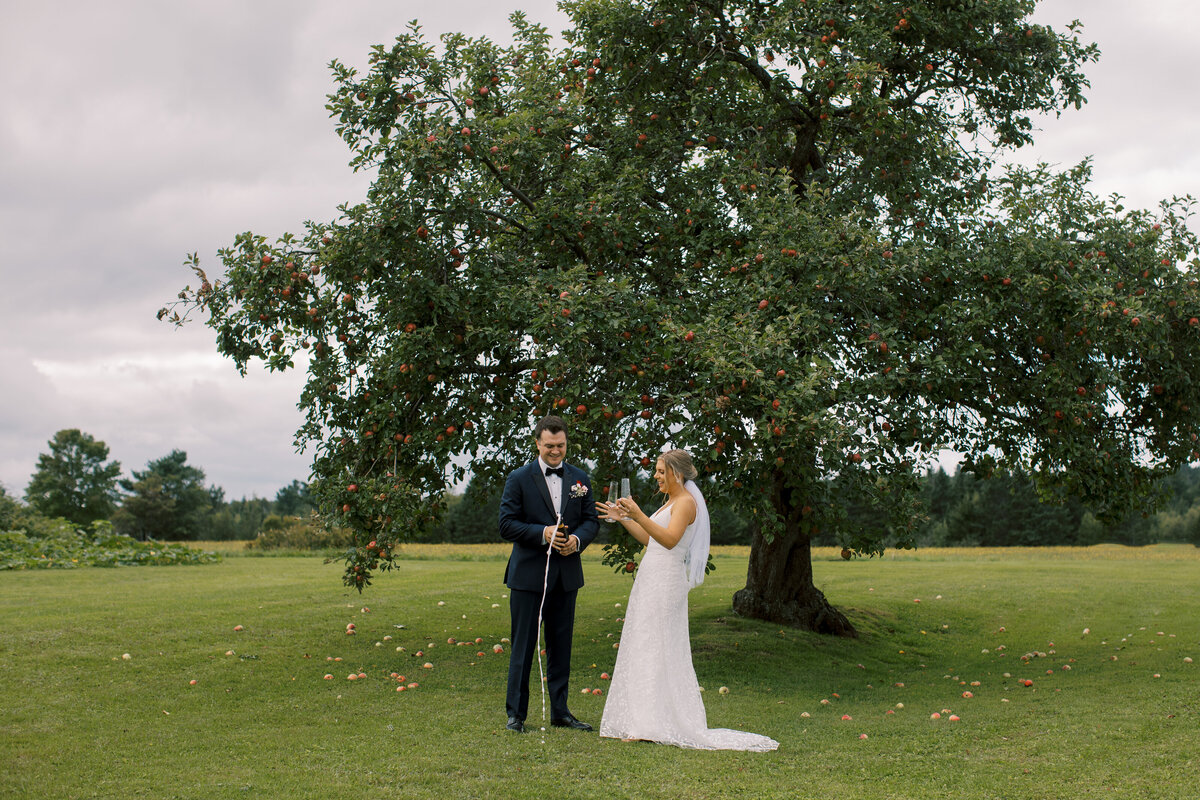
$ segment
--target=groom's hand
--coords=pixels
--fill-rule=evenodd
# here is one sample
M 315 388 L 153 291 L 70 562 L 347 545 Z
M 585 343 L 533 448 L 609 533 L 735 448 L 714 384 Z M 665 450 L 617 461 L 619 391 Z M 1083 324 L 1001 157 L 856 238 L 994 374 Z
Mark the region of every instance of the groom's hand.
M 573 534 L 567 535 L 565 525 L 556 538 L 554 547 L 559 554 L 565 556 L 571 555 L 579 551 L 579 538 Z
M 566 538 L 567 525 L 563 524 L 559 524 L 558 526 L 552 525 L 545 527 L 543 533 L 543 542 L 549 544 L 553 540 L 555 549 L 559 549 L 562 543 Z

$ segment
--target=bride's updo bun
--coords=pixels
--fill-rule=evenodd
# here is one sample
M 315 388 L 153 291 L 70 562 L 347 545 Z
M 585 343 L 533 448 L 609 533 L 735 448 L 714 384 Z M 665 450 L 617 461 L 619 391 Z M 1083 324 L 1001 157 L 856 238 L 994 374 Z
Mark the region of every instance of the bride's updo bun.
M 672 471 L 683 482 L 696 479 L 698 473 L 688 452 L 681 449 L 674 449 L 662 453 L 660 457 L 667 469 Z

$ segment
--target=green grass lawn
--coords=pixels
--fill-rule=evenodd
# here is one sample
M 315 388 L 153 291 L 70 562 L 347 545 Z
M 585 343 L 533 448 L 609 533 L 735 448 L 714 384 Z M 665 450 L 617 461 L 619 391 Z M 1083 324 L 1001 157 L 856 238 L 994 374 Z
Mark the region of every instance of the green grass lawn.
M 501 560 L 423 557 L 406 561 L 360 596 L 340 586 L 341 566 L 312 557 L 226 558 L 220 565 L 0 572 L 0 797 L 41 798 L 424 798 L 1056 798 L 1182 798 L 1195 796 L 1200 782 L 1200 671 L 1200 605 L 1200 550 L 1159 547 L 1140 551 L 1097 550 L 927 551 L 876 561 L 818 560 L 817 583 L 863 632 L 856 641 L 825 638 L 732 616 L 729 597 L 744 582 L 744 551 L 723 552 L 707 582 L 691 594 L 692 642 L 710 725 L 766 733 L 782 743 L 775 753 L 694 752 L 559 730 L 519 736 L 503 730 L 506 655 L 491 652 L 509 628 Z M 574 714 L 598 727 L 605 697 L 578 693 L 585 687 L 606 689 L 630 581 L 601 567 L 595 554 L 578 607 L 572 692 Z M 394 671 L 420 686 L 397 693 Z M 538 722 L 541 705 L 535 692 L 529 722 Z

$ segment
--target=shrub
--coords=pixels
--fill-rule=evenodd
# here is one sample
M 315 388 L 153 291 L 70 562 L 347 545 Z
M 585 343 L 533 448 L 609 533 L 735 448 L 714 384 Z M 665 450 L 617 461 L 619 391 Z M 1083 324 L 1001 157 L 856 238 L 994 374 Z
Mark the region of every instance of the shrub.
M 283 549 L 306 550 L 339 550 L 351 547 L 353 543 L 352 534 L 349 530 L 337 528 L 329 529 L 324 527 L 317 518 L 282 517 L 278 515 L 270 515 L 263 520 L 262 529 L 256 538 L 247 542 L 246 548 L 253 550 L 276 550 Z
M 20 520 L 21 529 L 0 532 L 0 569 L 69 568 L 84 566 L 102 566 L 106 567 L 148 565 L 199 564 L 219 561 L 218 555 L 189 548 L 181 544 L 137 540 L 125 534 L 117 533 L 108 521 L 96 521 L 87 529 L 79 529 L 65 519 L 51 519 L 28 513 Z

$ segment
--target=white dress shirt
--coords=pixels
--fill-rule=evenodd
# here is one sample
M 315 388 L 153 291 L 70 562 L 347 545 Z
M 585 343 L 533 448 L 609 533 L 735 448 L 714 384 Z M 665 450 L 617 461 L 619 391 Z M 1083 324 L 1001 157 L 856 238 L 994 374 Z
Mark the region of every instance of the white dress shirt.
M 545 471 L 550 465 L 546 464 L 539 455 L 538 461 L 539 469 L 546 483 L 552 502 L 555 513 L 560 514 L 562 507 L 562 497 L 564 478 L 556 474 L 548 476 Z M 579 552 L 579 538 L 571 532 L 568 536 L 568 540 L 574 540 L 572 552 Z M 565 462 L 560 462 L 559 467 L 563 467 Z
M 546 483 L 552 502 L 553 508 L 556 514 L 559 513 L 562 507 L 561 500 L 562 500 L 563 478 L 557 475 L 547 475 L 545 470 L 551 466 L 547 464 L 539 457 L 538 459 L 540 471 Z

